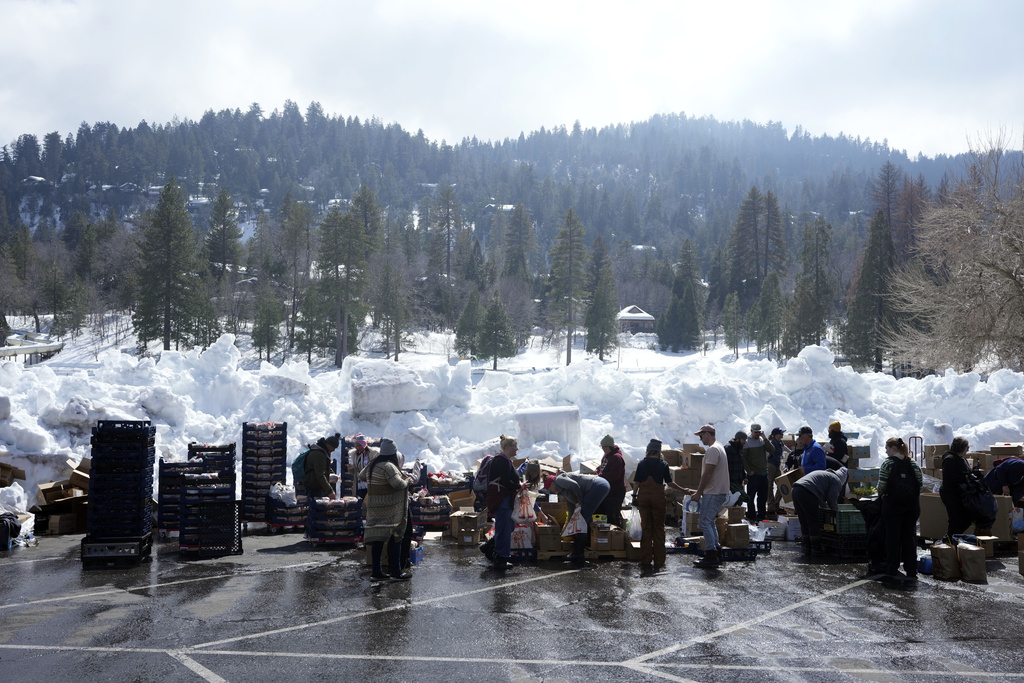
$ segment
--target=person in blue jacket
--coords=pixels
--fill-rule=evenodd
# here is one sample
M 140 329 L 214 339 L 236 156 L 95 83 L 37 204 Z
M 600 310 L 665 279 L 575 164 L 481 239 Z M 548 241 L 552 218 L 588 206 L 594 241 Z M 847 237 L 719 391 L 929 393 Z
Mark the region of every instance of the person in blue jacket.
M 814 440 L 812 428 L 808 426 L 804 426 L 799 429 L 797 443 L 803 448 L 801 462 L 805 475 L 814 471 L 826 469 L 826 457 L 823 448 Z
M 1010 495 L 1015 504 L 1024 497 L 1024 459 L 1012 457 L 1008 457 L 997 463 L 984 477 L 985 482 L 994 495 Z

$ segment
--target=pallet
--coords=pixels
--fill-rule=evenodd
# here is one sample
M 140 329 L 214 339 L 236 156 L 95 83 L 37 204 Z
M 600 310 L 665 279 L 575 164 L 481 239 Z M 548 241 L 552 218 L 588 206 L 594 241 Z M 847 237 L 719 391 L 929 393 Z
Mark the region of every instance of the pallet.
M 316 537 L 307 537 L 306 540 L 314 547 L 321 545 L 346 544 L 354 544 L 361 543 L 363 540 L 362 536 L 342 537 L 337 537 L 320 536 Z
M 744 548 L 735 548 L 723 547 L 719 552 L 720 561 L 753 561 L 757 558 L 758 551 L 750 547 Z M 705 555 L 705 551 L 698 550 L 697 554 L 702 557 Z
M 562 559 L 568 556 L 568 552 L 560 550 L 556 551 L 537 551 L 536 560 L 539 561 L 547 561 L 555 559 Z

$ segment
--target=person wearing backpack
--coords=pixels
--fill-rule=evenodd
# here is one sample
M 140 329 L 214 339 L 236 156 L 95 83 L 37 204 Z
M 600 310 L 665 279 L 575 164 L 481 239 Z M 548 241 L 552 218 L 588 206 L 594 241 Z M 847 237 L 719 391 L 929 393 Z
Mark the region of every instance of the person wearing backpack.
M 311 498 L 327 497 L 331 499 L 335 499 L 335 491 L 329 480 L 331 472 L 331 454 L 339 447 L 341 439 L 339 432 L 326 438 L 322 437 L 314 444 L 310 444 L 307 452 L 299 456 L 303 461 L 298 463 L 304 472 L 303 481 L 306 491 L 306 495 Z
M 503 571 L 510 567 L 511 545 L 511 537 L 513 529 L 512 515 L 514 499 L 521 487 L 521 480 L 512 462 L 518 451 L 518 443 L 515 438 L 501 435 L 499 440 L 501 452 L 487 458 L 482 462 L 478 477 L 482 476 L 487 482 L 485 499 L 488 511 L 494 518 L 493 544 L 482 544 L 481 550 L 493 563 L 496 570 Z
M 882 504 L 882 521 L 885 531 L 886 559 L 886 574 L 891 577 L 904 578 L 898 570 L 901 560 L 908 580 L 917 580 L 916 526 L 920 513 L 919 495 L 923 479 L 920 467 L 909 455 L 907 446 L 903 439 L 894 437 L 887 440 L 885 446 L 887 457 L 881 464 L 877 491 Z

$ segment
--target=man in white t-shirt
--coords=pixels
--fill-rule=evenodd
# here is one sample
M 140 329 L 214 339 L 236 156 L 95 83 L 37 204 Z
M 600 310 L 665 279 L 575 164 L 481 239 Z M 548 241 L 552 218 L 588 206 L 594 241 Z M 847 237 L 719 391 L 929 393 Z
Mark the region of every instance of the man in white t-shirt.
M 700 503 L 700 514 L 698 524 L 704 535 L 706 542 L 706 549 L 704 557 L 697 561 L 694 566 L 705 568 L 717 568 L 720 564 L 720 544 L 715 521 L 719 511 L 726 503 L 730 490 L 729 470 L 727 457 L 724 447 L 717 441 L 715 427 L 705 424 L 695 433 L 705 447 L 705 454 L 702 463 L 701 477 L 697 489 L 691 492 L 691 500 Z

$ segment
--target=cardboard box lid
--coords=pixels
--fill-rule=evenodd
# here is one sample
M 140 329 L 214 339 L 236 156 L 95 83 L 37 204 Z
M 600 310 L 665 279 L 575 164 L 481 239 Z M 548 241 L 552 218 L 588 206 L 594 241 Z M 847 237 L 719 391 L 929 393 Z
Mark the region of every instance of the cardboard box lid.
M 0 474 L 10 474 L 12 479 L 19 479 L 24 481 L 26 479 L 26 475 L 25 471 L 7 463 L 0 462 Z

